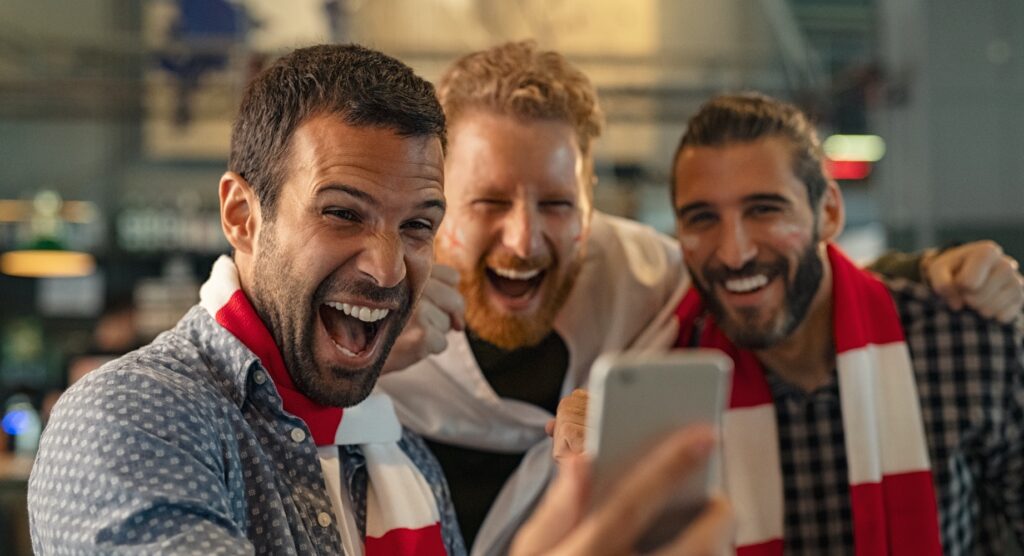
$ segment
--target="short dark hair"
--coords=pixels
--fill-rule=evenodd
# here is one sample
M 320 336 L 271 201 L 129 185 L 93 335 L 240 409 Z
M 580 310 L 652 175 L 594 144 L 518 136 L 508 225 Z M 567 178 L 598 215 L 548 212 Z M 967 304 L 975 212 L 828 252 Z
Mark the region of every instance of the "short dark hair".
M 829 180 L 822 170 L 823 152 L 815 129 L 801 110 L 793 105 L 760 93 L 749 92 L 717 95 L 704 104 L 689 121 L 685 132 L 674 154 L 672 165 L 672 184 L 673 198 L 676 178 L 675 169 L 682 151 L 689 147 L 718 147 L 736 143 L 752 142 L 765 137 L 781 137 L 791 141 L 793 156 L 793 173 L 806 186 L 811 207 L 815 209 L 825 190 Z
M 446 140 L 444 115 L 432 85 L 415 74 L 410 67 L 385 54 L 356 45 L 322 45 L 298 49 L 282 57 L 262 72 L 246 87 L 232 131 L 228 169 L 242 176 L 254 189 L 265 217 L 272 218 L 280 185 L 286 177 L 292 135 L 300 125 L 312 117 L 328 114 L 338 116 L 348 125 L 386 128 L 406 137 L 436 135 L 444 147 Z

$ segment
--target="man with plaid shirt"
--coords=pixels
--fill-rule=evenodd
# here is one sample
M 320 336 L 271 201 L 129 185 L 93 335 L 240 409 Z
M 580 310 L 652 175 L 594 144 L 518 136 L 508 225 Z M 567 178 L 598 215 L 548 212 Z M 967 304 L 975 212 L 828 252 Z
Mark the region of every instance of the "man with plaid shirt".
M 737 549 L 760 554 L 1002 554 L 1009 534 L 1024 542 L 1024 346 L 1021 319 L 1009 325 L 946 305 L 924 286 L 903 281 L 882 281 L 848 266 L 842 253 L 829 244 L 843 228 L 843 204 L 837 184 L 823 174 L 819 141 L 803 114 L 793 106 L 756 94 L 718 96 L 690 120 L 673 164 L 673 199 L 679 238 L 695 289 L 678 308 L 679 346 L 714 346 L 729 352 L 737 363 L 732 400 L 724 429 L 725 486 L 738 514 Z M 767 452 L 752 449 L 764 431 L 776 432 L 778 443 L 766 441 Z

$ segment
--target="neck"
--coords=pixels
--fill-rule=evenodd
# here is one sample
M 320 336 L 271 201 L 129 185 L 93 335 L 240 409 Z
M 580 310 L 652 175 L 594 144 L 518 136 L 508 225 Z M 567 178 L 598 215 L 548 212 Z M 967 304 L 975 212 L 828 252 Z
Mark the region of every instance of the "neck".
M 819 255 L 825 258 L 823 274 L 821 282 L 805 318 L 789 336 L 771 348 L 754 352 L 762 364 L 770 369 L 788 382 L 810 392 L 828 383 L 833 373 L 835 365 L 835 351 L 833 329 L 832 272 L 826 256 L 823 253 Z

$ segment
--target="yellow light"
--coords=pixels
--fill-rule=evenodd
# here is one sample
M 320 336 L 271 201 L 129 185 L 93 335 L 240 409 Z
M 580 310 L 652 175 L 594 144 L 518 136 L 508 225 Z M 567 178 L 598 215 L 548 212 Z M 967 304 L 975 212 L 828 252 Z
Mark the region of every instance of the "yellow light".
M 99 211 L 95 203 L 87 201 L 63 201 L 60 207 L 59 214 L 62 219 L 68 222 L 83 224 L 87 224 L 96 220 Z M 0 222 L 19 222 L 32 220 L 35 202 L 31 201 L 19 200 L 0 199 Z
M 28 277 L 80 277 L 92 274 L 95 269 L 95 261 L 91 254 L 81 252 L 47 249 L 39 250 L 20 250 L 10 251 L 0 256 L 0 271 L 11 276 Z
M 838 161 L 877 162 L 885 156 L 886 146 L 884 140 L 876 135 L 832 135 L 823 142 L 823 149 L 827 157 L 832 160 Z

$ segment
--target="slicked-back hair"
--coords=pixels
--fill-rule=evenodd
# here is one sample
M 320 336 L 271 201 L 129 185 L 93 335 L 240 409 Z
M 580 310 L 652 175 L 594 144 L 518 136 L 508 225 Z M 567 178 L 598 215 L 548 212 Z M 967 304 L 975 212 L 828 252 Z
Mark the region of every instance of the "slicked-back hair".
M 743 93 L 718 95 L 709 100 L 688 122 L 686 130 L 674 155 L 672 166 L 672 191 L 674 195 L 676 177 L 674 169 L 683 150 L 690 147 L 720 147 L 738 143 L 748 143 L 769 137 L 779 137 L 787 139 L 792 147 L 793 174 L 805 185 L 811 207 L 815 211 L 829 181 L 822 169 L 823 153 L 816 131 L 802 111 L 793 105 L 759 93 Z
M 348 125 L 390 129 L 404 137 L 437 136 L 446 145 L 445 118 L 432 85 L 415 74 L 408 66 L 385 54 L 356 45 L 321 45 L 296 50 L 282 57 L 262 72 L 246 87 L 232 131 L 229 169 L 243 177 L 256 193 L 264 218 L 272 220 L 279 190 L 289 171 L 290 147 L 295 130 L 304 122 L 316 116 L 327 115 L 337 116 Z
M 460 57 L 445 73 L 439 81 L 439 96 L 450 126 L 454 126 L 462 114 L 475 110 L 481 110 L 528 120 L 533 119 L 564 121 L 572 126 L 583 155 L 589 156 L 592 143 L 601 133 L 604 120 L 595 89 L 588 78 L 562 55 L 553 51 L 540 51 L 533 40 L 507 43 Z

